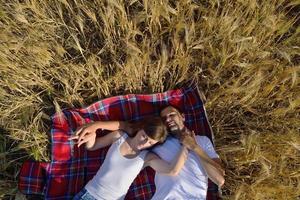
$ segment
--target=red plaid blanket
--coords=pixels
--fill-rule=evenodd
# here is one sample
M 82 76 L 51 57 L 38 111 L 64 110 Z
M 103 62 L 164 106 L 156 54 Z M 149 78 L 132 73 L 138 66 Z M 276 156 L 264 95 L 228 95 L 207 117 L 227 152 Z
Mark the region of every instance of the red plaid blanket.
M 206 115 L 205 109 L 196 87 L 186 87 L 161 93 L 142 95 L 131 94 L 107 98 L 97 102 L 85 108 L 79 109 L 66 109 L 59 113 L 53 114 L 52 119 L 51 139 L 52 145 L 52 158 L 50 163 L 29 161 L 23 163 L 19 176 L 19 190 L 25 194 L 43 194 L 45 199 L 70 199 L 84 187 L 88 180 L 92 178 L 99 168 L 104 160 L 107 151 L 109 147 L 94 151 L 87 151 L 83 145 L 79 148 L 67 139 L 77 128 L 83 124 L 93 121 L 103 120 L 137 120 L 145 117 L 159 114 L 161 107 L 170 104 L 176 106 L 184 112 L 186 120 L 186 126 L 198 134 L 208 136 L 212 141 L 212 131 Z M 126 199 L 135 199 L 141 200 L 150 199 L 155 191 L 154 178 L 155 172 L 150 168 L 145 168 L 138 176 L 132 184 L 127 194 Z M 209 181 L 209 184 L 207 199 L 213 200 L 218 198 L 218 189 L 216 185 Z M 97 134 L 101 135 L 106 133 L 100 130 Z

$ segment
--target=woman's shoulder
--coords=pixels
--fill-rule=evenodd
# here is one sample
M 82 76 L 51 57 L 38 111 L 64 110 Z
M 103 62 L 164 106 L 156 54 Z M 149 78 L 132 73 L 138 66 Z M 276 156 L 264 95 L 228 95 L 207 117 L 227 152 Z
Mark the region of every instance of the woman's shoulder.
M 114 142 L 115 142 L 121 139 L 122 137 L 123 139 L 125 135 L 126 137 L 126 133 L 120 130 L 115 130 L 117 131 L 114 131 L 110 133 L 112 137 L 113 141 Z

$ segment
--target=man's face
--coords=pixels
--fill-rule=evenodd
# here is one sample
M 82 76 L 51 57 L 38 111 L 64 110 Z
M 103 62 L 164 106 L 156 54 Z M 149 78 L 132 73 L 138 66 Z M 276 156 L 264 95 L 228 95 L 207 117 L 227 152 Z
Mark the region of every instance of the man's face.
M 171 106 L 169 106 L 167 107 L 161 111 L 160 115 L 166 126 L 169 130 L 170 131 L 174 133 L 175 132 L 180 130 L 184 128 L 184 119 L 185 121 L 184 115 L 180 113 L 177 109 Z

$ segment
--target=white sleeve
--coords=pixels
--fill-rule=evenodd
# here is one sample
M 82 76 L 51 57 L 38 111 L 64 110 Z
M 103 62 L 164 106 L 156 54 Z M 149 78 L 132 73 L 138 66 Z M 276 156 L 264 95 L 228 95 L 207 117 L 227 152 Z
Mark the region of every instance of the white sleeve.
M 219 157 L 214 148 L 210 140 L 207 136 L 196 136 L 196 141 L 199 146 L 207 153 L 210 158 L 219 158 Z

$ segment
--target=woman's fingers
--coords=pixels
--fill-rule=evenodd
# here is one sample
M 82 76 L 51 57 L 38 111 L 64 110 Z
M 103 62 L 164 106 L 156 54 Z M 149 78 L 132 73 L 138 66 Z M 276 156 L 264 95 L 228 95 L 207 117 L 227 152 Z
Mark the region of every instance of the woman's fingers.
M 79 144 L 76 146 L 81 147 L 79 146 L 85 143 L 90 140 L 91 136 L 92 135 L 87 135 L 89 136 L 84 137 L 82 140 L 77 142 Z
M 83 125 L 79 127 L 79 129 L 78 127 L 74 133 L 75 134 L 67 139 L 70 140 L 76 139 L 78 140 L 82 138 L 80 137 L 82 137 L 86 134 L 85 131 L 86 127 L 87 126 Z
M 83 141 L 81 143 L 80 141 L 77 145 L 78 149 L 84 142 Z
M 88 128 L 89 126 L 84 125 L 80 127 L 75 131 L 75 132 L 73 136 L 69 137 L 68 140 L 77 140 L 77 142 L 76 142 L 78 147 L 79 147 L 83 144 L 90 140 L 93 136 L 92 132 Z
M 85 130 L 84 128 L 79 136 L 78 141 L 81 141 L 85 136 L 86 135 L 90 133 L 90 131 L 85 128 Z
M 85 128 L 84 124 L 83 126 L 81 126 L 75 131 L 74 135 L 80 135 L 81 131 Z
M 88 132 L 84 131 L 86 132 L 82 132 L 82 134 L 78 135 L 74 135 L 69 137 L 68 140 L 78 140 L 79 141 L 83 139 L 84 137 Z
M 69 140 L 74 140 L 79 138 L 79 136 L 75 135 L 76 136 L 72 136 L 67 139 Z

